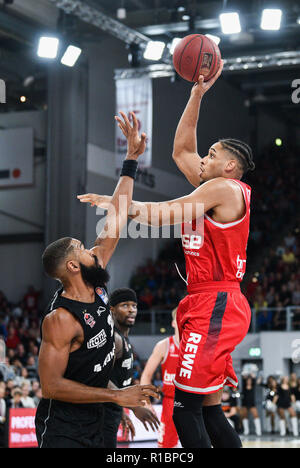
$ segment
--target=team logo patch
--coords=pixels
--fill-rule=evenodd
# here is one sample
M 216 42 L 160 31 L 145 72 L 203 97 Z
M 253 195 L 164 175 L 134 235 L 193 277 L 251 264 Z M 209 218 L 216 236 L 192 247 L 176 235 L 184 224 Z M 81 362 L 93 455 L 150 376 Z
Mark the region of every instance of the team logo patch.
M 91 314 L 87 313 L 87 310 L 84 310 L 83 313 L 84 320 L 86 324 L 92 328 L 93 328 L 96 322 L 95 322 L 94 318 Z
M 97 315 L 100 317 L 102 313 L 102 312 L 106 311 L 106 308 L 102 306 L 100 306 L 97 310 Z
M 107 336 L 104 329 L 102 329 L 99 333 L 88 341 L 87 346 L 88 349 L 99 348 L 103 346 L 104 346 L 107 341 Z
M 108 304 L 108 296 L 105 290 L 105 289 L 99 287 L 98 286 L 95 290 L 98 295 L 105 304 Z

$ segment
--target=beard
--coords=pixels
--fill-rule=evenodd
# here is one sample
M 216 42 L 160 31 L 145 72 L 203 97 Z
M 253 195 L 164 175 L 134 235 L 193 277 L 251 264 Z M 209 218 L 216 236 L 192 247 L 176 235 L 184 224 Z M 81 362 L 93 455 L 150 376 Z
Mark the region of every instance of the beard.
M 95 265 L 91 266 L 88 267 L 81 263 L 80 264 L 81 273 L 83 281 L 87 284 L 90 285 L 95 288 L 98 287 L 102 287 L 106 285 L 110 278 L 109 274 L 106 269 L 103 268 L 99 265 L 98 260 L 96 256 L 94 256 L 95 261 Z

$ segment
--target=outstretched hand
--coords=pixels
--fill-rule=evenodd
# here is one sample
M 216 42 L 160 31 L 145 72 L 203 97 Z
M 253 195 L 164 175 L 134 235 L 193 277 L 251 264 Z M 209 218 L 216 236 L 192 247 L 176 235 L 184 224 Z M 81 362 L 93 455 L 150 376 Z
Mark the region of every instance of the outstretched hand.
M 127 116 L 124 112 L 120 111 L 121 117 L 122 115 L 123 121 L 119 116 L 115 116 L 115 119 L 118 123 L 118 125 L 127 140 L 127 155 L 126 159 L 137 159 L 139 155 L 143 154 L 146 148 L 146 135 L 147 134 L 143 133 L 139 136 L 138 126 L 138 122 L 134 112 L 129 112 L 132 119 L 132 126 Z
M 95 206 L 100 207 L 105 210 L 108 210 L 109 206 L 110 206 L 112 197 L 110 196 L 101 195 L 90 193 L 86 193 L 88 194 L 78 195 L 77 197 L 80 201 L 82 203 L 90 203 L 91 207 Z
M 191 94 L 194 95 L 203 96 L 213 85 L 217 80 L 221 74 L 223 69 L 223 67 L 224 63 L 222 59 L 220 65 L 218 72 L 209 80 L 205 82 L 204 80 L 204 76 L 203 75 L 199 75 L 198 81 L 196 82 L 192 88 Z

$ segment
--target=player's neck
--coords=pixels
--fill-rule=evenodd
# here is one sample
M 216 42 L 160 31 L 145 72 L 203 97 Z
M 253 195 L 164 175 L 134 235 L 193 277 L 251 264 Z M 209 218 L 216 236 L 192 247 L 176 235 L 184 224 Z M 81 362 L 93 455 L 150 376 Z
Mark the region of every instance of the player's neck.
M 81 302 L 90 303 L 95 302 L 95 294 L 93 286 L 85 284 L 83 280 L 78 278 L 71 283 L 65 284 L 62 294 L 63 297 Z
M 128 338 L 129 332 L 130 329 L 127 327 L 120 324 L 116 321 L 115 320 L 115 325 L 116 327 L 122 334 L 124 336 L 127 338 Z

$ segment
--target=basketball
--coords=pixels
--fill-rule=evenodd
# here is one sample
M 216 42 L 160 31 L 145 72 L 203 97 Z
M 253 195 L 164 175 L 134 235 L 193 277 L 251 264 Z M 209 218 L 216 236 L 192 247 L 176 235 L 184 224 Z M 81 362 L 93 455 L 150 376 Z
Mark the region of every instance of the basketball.
M 174 68 L 179 75 L 186 80 L 192 82 L 196 82 L 200 74 L 204 75 L 204 81 L 210 80 L 218 71 L 221 61 L 221 54 L 219 48 L 216 43 L 209 38 L 201 34 L 193 34 L 185 37 L 178 43 L 174 50 L 173 59 Z

